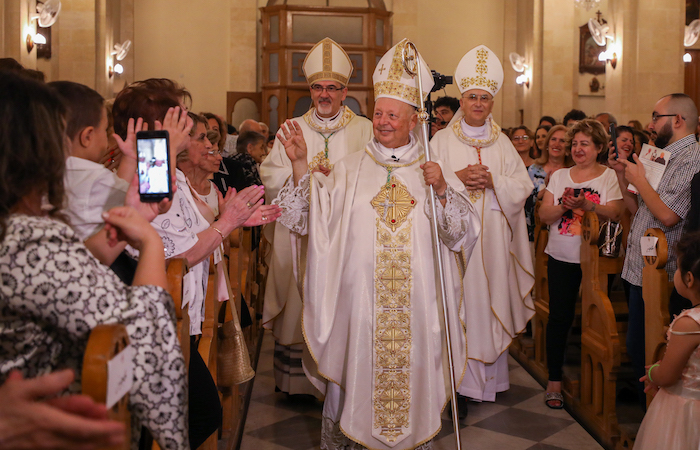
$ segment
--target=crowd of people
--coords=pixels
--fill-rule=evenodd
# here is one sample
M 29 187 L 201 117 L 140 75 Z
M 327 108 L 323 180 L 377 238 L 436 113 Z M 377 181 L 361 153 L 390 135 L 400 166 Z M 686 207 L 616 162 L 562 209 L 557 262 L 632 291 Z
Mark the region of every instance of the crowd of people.
M 401 40 L 380 59 L 373 75 L 375 107 L 369 120 L 344 105 L 353 63 L 341 46 L 327 37 L 312 48 L 302 65 L 313 104 L 307 114 L 288 120 L 273 134 L 264 123 L 246 119 L 237 131 L 216 114 L 190 112 L 191 93 L 170 79 L 149 79 L 129 84 L 109 101 L 89 87 L 68 81 L 43 82 L 37 74 L 7 60 L 0 61 L 0 109 L 5 119 L 0 124 L 0 334 L 0 442 L 5 449 L 30 448 L 40 440 L 51 448 L 95 448 L 124 441 L 124 425 L 108 420 L 105 408 L 80 394 L 82 358 L 90 331 L 99 324 L 124 323 L 135 352 L 131 393 L 132 448 L 149 448 L 152 439 L 165 449 L 197 448 L 220 427 L 222 412 L 215 382 L 197 350 L 202 328 L 211 256 L 220 277 L 226 274 L 223 243 L 237 227 L 263 227 L 262 235 L 272 244 L 262 322 L 275 338 L 274 369 L 277 390 L 292 395 L 307 394 L 324 400 L 320 448 L 428 449 L 441 426 L 440 415 L 449 399 L 446 370 L 453 371 L 460 419 L 468 415 L 468 401 L 492 402 L 509 388 L 507 350 L 533 317 L 535 219 L 550 227 L 547 247 L 550 308 L 546 336 L 548 380 L 544 401 L 549 408 L 563 409 L 562 367 L 581 282 L 580 238 L 583 213 L 591 211 L 603 220 L 630 223 L 621 276 L 629 304 L 627 350 L 638 380 L 639 405 L 645 409 L 645 391 L 659 390 L 639 432 L 636 448 L 687 448 L 700 444 L 693 422 L 700 363 L 700 270 L 700 162 L 697 107 L 686 94 L 668 94 L 657 101 L 646 129 L 636 119 L 622 126 L 609 111 L 592 116 L 574 108 L 559 121 L 544 115 L 536 127 L 500 128 L 491 112 L 503 82 L 503 68 L 497 55 L 483 44 L 472 49 L 457 63 L 455 78 L 461 98 L 439 97 L 426 137 L 416 114 L 432 87 L 430 69 L 419 54 L 424 93 L 400 63 L 408 40 Z M 668 351 L 661 361 L 645 368 L 641 236 L 651 226 L 665 231 L 669 246 L 668 276 L 673 285 Z M 186 369 L 175 328 L 173 302 L 167 291 L 166 261 L 184 257 L 192 280 L 182 299 L 189 315 L 191 356 Z M 665 168 L 657 189 L 649 183 L 639 156 L 645 144 L 663 150 Z M 142 154 L 136 149 L 138 131 L 167 130 L 170 146 Z M 436 301 L 435 246 L 441 249 L 447 324 Z M 159 202 L 144 202 L 139 194 L 154 188 L 157 173 L 166 177 L 158 186 L 171 193 Z M 445 326 L 450 328 L 453 367 L 444 365 Z M 438 242 L 429 240 L 431 220 L 437 220 Z M 433 158 L 426 162 L 424 144 L 429 140 Z M 683 420 L 672 420 L 683 409 Z

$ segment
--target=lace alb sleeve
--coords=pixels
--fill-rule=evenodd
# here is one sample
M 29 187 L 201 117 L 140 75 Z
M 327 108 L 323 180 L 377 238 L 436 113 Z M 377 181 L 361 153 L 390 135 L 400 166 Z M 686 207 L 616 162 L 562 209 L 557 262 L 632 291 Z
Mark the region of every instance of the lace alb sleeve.
M 452 248 L 467 234 L 469 221 L 464 218 L 470 214 L 470 206 L 465 198 L 460 195 L 448 184 L 445 192 L 446 196 L 446 203 L 444 207 L 438 199 L 436 199 L 436 204 L 438 224 L 438 234 L 440 238 L 447 247 Z M 424 209 L 425 213 L 429 218 L 431 217 L 430 204 L 430 199 L 426 198 Z
M 310 173 L 308 171 L 302 178 L 297 186 L 294 186 L 293 177 L 290 176 L 277 196 L 272 203 L 279 206 L 282 210 L 282 215 L 277 220 L 278 223 L 301 235 L 306 235 L 308 232 L 308 228 Z

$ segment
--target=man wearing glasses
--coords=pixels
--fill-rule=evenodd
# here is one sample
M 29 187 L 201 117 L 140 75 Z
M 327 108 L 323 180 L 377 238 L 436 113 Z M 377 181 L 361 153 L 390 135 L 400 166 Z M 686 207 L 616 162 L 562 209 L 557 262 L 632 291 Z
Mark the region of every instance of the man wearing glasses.
M 307 157 L 310 169 L 328 175 L 337 161 L 348 154 L 363 150 L 372 137 L 372 123 L 367 119 L 356 115 L 342 103 L 348 92 L 347 86 L 353 70 L 352 62 L 342 47 L 329 38 L 325 38 L 314 46 L 305 58 L 302 67 L 309 85 L 313 106 L 307 113 L 292 120 L 302 131 L 307 147 Z M 289 394 L 307 394 L 319 396 L 325 394 L 325 381 L 318 374 L 313 360 L 308 353 L 301 330 L 302 299 L 299 293 L 303 283 L 307 237 L 301 238 L 301 254 L 293 253 L 289 229 L 282 226 L 271 226 L 264 229 L 265 238 L 273 244 L 268 280 L 265 292 L 263 319 L 264 327 L 272 330 L 276 341 L 274 357 L 275 382 L 278 389 Z M 260 167 L 260 175 L 266 190 L 267 201 L 271 203 L 292 173 L 292 165 L 278 136 L 269 154 Z M 295 278 L 294 267 L 299 270 L 299 279 Z M 293 128 L 288 120 L 284 127 Z M 302 355 L 305 363 L 302 368 Z
M 640 239 L 648 228 L 657 227 L 664 231 L 668 242 L 669 253 L 666 267 L 671 285 L 676 268 L 675 244 L 681 236 L 691 200 L 691 180 L 700 169 L 700 153 L 694 133 L 698 124 L 698 110 L 692 99 L 684 94 L 671 94 L 659 99 L 654 108 L 650 128 L 656 135 L 655 146 L 671 154 L 659 186 L 655 192 L 646 179 L 644 168 L 635 153 L 633 156 L 635 163 L 609 158 L 610 167 L 616 170 L 621 189 L 626 199 L 625 203 L 631 209 L 637 204 L 636 210 L 631 211 L 634 215 L 627 243 L 627 249 L 621 277 L 629 284 L 629 313 L 626 346 L 633 364 L 636 380 L 645 374 L 644 302 L 642 296 L 642 271 L 644 266 Z M 669 308 L 677 315 L 681 308 L 673 306 L 681 299 L 677 294 L 671 298 Z M 644 408 L 646 403 L 642 383 L 638 383 L 640 405 Z M 636 196 L 626 189 L 630 182 L 640 191 Z
M 503 79 L 503 69 L 497 56 L 485 46 L 478 46 L 467 53 L 460 62 L 455 73 L 455 80 L 462 94 L 460 101 L 461 108 L 452 126 L 437 132 L 431 143 L 448 168 L 452 169 L 465 185 L 470 199 L 481 217 L 481 234 L 466 267 L 464 275 L 464 300 L 461 319 L 466 323 L 468 348 L 468 366 L 458 392 L 463 395 L 479 401 L 495 401 L 496 393 L 509 389 L 507 350 L 513 338 L 524 329 L 534 313 L 534 304 L 529 293 L 535 282 L 525 218 L 523 211 L 526 200 L 534 188 L 521 158 L 507 136 L 503 134 L 491 115 L 495 95 L 501 87 Z M 462 398 L 460 402 L 460 416 L 466 413 L 466 401 Z

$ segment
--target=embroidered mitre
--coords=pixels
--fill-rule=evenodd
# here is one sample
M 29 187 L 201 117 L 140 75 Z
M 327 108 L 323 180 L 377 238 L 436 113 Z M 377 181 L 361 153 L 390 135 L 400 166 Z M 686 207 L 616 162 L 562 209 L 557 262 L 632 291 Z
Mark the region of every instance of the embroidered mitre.
M 302 67 L 309 85 L 319 81 L 335 81 L 337 82 L 346 87 L 353 71 L 353 66 L 349 57 L 343 48 L 330 38 L 324 38 L 311 49 L 304 60 Z
M 417 77 L 410 76 L 403 67 L 402 57 L 406 44 L 409 40 L 405 38 L 387 52 L 383 56 L 378 63 L 373 74 L 375 101 L 380 98 L 384 97 L 393 98 L 418 107 L 420 103 L 420 97 L 418 94 L 418 84 Z M 432 75 L 430 69 L 422 56 L 418 53 L 420 61 L 421 79 L 422 77 L 423 99 L 430 92 L 434 84 Z
M 461 93 L 474 89 L 480 89 L 486 91 L 495 96 L 501 88 L 503 82 L 504 74 L 502 65 L 496 54 L 484 45 L 480 45 L 466 53 L 460 61 L 455 71 L 455 79 Z

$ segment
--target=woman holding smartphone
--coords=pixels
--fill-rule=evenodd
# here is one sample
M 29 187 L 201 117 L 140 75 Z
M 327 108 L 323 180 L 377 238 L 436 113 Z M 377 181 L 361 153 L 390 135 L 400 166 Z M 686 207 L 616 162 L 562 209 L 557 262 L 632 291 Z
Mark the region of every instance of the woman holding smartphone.
M 615 172 L 596 161 L 600 154 L 607 151 L 608 137 L 602 125 L 595 120 L 585 119 L 574 125 L 566 135 L 566 142 L 575 166 L 564 168 L 553 173 L 547 186 L 539 212 L 541 220 L 550 226 L 549 240 L 545 252 L 549 255 L 548 277 L 550 300 L 549 307 L 550 311 L 546 334 L 546 348 L 549 379 L 544 402 L 549 408 L 560 409 L 564 406 L 561 392 L 562 371 L 566 346 L 566 338 L 574 318 L 577 298 L 581 281 L 580 254 L 582 217 L 585 211 L 592 211 L 604 218 L 618 220 L 623 210 L 622 196 Z

